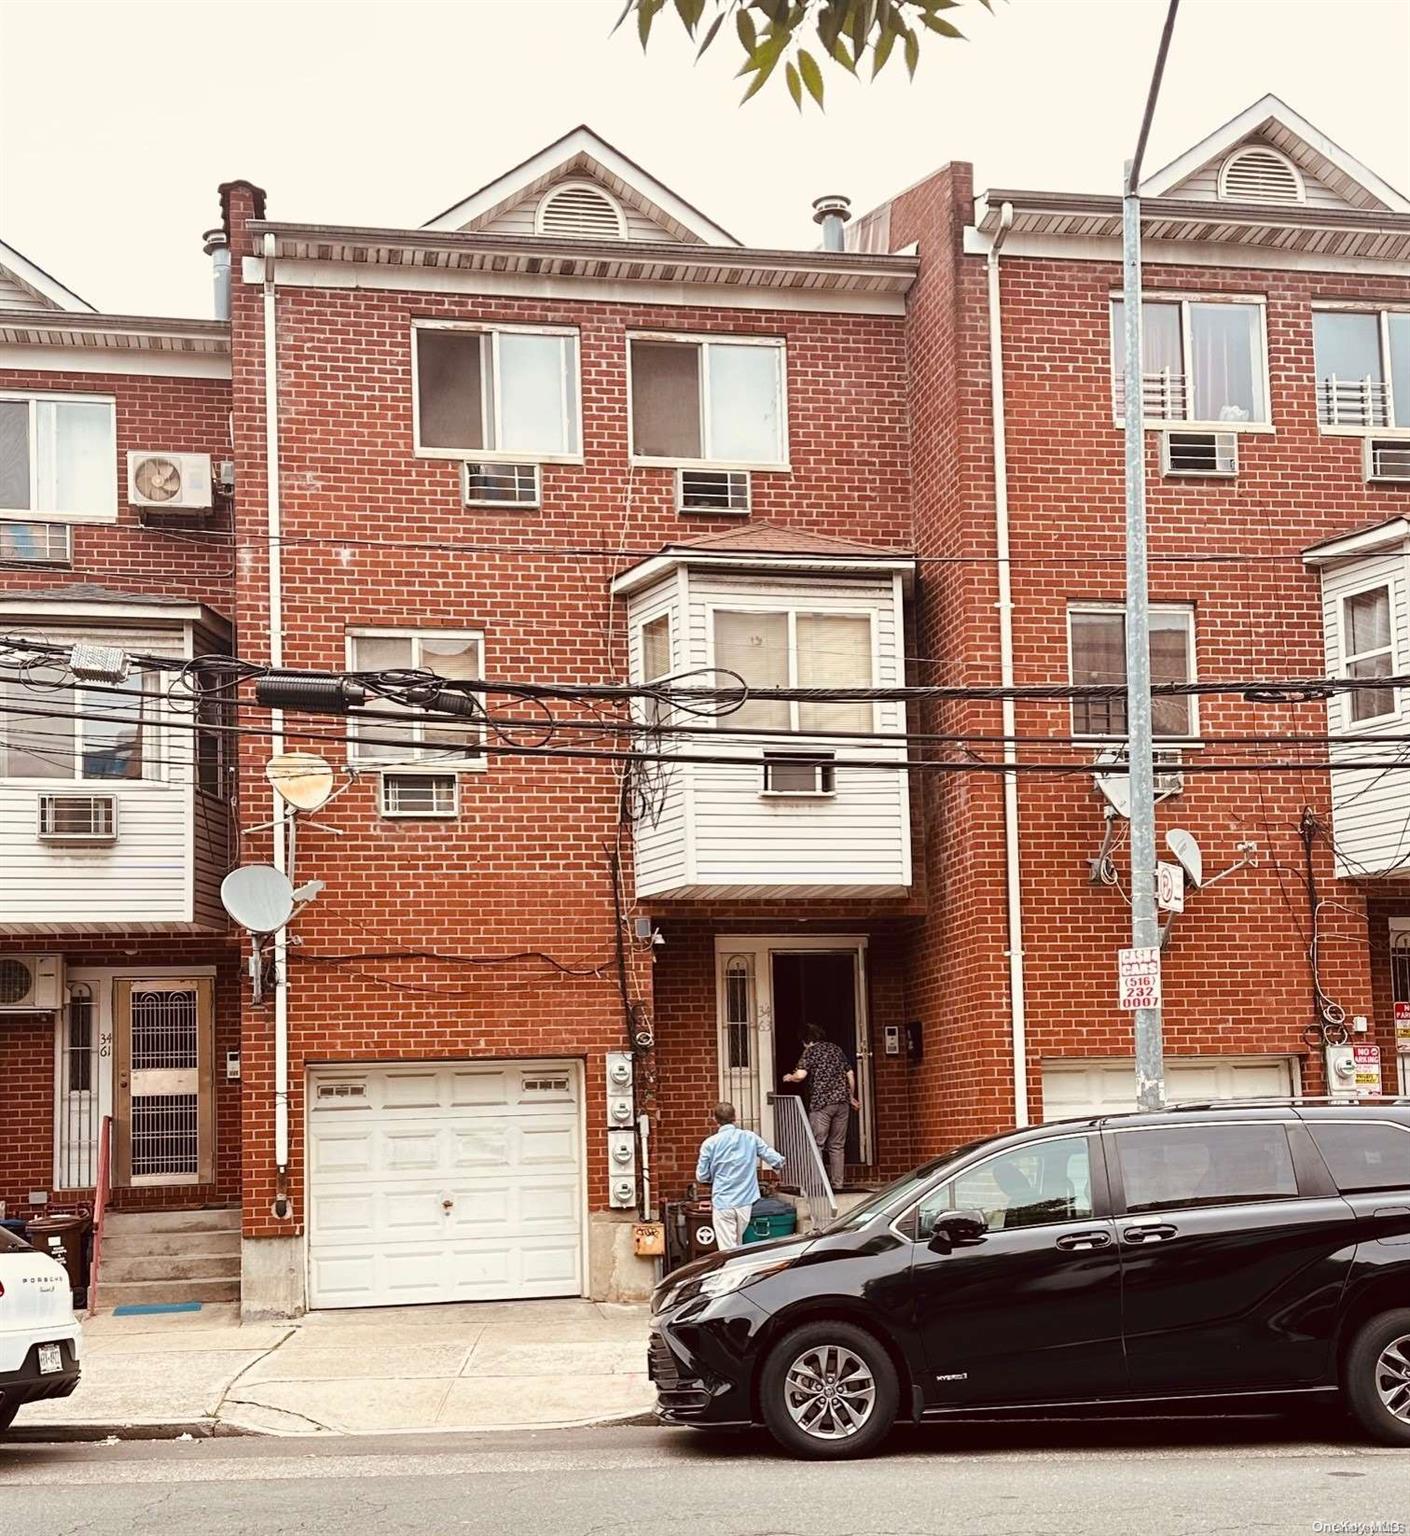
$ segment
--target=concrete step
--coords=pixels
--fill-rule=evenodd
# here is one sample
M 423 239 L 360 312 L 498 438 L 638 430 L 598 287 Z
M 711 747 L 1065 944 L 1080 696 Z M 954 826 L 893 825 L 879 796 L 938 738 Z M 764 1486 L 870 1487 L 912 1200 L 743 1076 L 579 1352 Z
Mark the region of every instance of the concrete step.
M 231 1255 L 239 1256 L 241 1245 L 241 1234 L 236 1228 L 207 1231 L 165 1232 L 148 1232 L 120 1228 L 107 1228 L 104 1233 L 102 1251 L 104 1264 L 110 1259 L 155 1257 L 163 1255 L 182 1257 L 192 1253 Z
M 108 1211 L 105 1217 L 104 1235 L 139 1232 L 158 1233 L 180 1233 L 226 1231 L 240 1231 L 240 1210 L 236 1207 L 217 1207 L 208 1209 L 160 1211 Z
M 172 1280 L 207 1279 L 239 1279 L 241 1262 L 239 1253 L 213 1254 L 199 1251 L 180 1256 L 168 1255 L 146 1256 L 112 1256 L 105 1250 L 101 1260 L 100 1281 L 104 1290 L 111 1284 Z
M 106 1311 L 121 1305 L 164 1304 L 188 1302 L 215 1302 L 238 1301 L 240 1293 L 240 1283 L 238 1278 L 202 1278 L 179 1280 L 130 1281 L 110 1284 L 101 1278 L 98 1297 L 101 1308 Z

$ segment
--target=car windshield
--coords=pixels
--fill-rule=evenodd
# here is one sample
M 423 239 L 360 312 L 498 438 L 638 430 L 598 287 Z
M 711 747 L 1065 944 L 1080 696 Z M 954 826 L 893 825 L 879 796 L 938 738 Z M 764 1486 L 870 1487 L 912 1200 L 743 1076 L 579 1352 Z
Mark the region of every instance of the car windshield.
M 865 1201 L 836 1219 L 822 1230 L 829 1233 L 855 1230 L 866 1224 L 887 1209 L 904 1207 L 927 1187 L 934 1178 L 955 1162 L 969 1155 L 997 1138 L 987 1138 L 959 1146 L 889 1183 Z

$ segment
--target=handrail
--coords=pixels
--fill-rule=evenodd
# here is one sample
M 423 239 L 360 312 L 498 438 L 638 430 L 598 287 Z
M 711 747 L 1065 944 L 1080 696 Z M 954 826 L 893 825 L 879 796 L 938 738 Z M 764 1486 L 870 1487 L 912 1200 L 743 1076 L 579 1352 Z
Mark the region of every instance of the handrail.
M 92 1248 L 87 1296 L 87 1312 L 90 1317 L 96 1313 L 103 1227 L 110 1190 L 112 1115 L 103 1115 L 100 1127 L 97 1177 L 93 1215 Z
M 818 1204 L 826 1206 L 829 1221 L 837 1215 L 837 1204 L 801 1099 L 798 1095 L 769 1093 L 768 1100 L 774 1111 L 774 1143 L 784 1157 L 784 1178 L 788 1185 L 796 1186 L 807 1202 L 810 1228 L 818 1226 Z

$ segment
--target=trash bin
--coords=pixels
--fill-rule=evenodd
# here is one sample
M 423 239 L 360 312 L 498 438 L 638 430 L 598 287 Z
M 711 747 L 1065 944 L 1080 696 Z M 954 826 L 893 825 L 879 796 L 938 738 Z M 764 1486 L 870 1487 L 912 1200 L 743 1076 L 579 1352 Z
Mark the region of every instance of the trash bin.
M 45 1253 L 63 1266 L 69 1275 L 71 1290 L 76 1293 L 82 1291 L 87 1283 L 84 1273 L 85 1241 L 92 1218 L 86 1214 L 56 1215 L 40 1217 L 30 1221 L 25 1228 L 26 1239 L 33 1248 Z
M 761 1242 L 795 1234 L 797 1225 L 797 1209 L 783 1200 L 765 1196 L 754 1204 L 743 1238 L 745 1244 Z

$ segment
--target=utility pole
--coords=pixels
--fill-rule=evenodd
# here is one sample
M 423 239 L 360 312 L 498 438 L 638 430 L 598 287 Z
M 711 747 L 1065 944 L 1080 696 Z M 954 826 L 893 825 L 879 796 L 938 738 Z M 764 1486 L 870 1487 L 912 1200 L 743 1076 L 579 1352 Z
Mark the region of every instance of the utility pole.
M 1156 894 L 1156 856 L 1146 508 L 1140 200 L 1138 190 L 1142 162 L 1180 0 L 1170 0 L 1134 156 L 1125 165 L 1123 193 L 1124 436 L 1125 442 L 1126 541 L 1125 641 L 1126 645 L 1128 758 L 1130 788 L 1132 949 L 1154 952 L 1158 975 L 1160 938 Z M 1138 1108 L 1145 1110 L 1164 1107 L 1165 1089 L 1160 987 L 1158 979 L 1152 1004 L 1134 1009 L 1134 1038 Z

